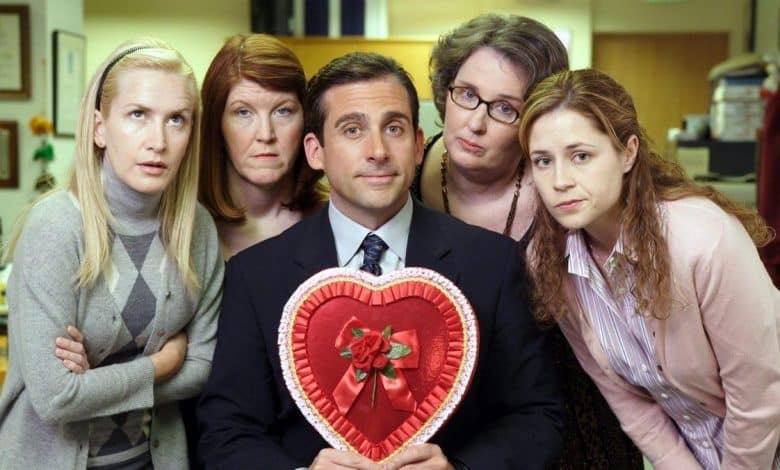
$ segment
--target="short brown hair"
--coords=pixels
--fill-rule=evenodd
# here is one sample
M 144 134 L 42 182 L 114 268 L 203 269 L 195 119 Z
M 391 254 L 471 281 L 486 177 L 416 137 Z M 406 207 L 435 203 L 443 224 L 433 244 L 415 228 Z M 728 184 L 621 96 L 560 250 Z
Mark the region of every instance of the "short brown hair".
M 554 33 L 542 23 L 526 17 L 511 15 L 485 14 L 472 19 L 440 37 L 431 54 L 429 62 L 429 70 L 435 105 L 442 120 L 445 116 L 445 107 L 448 90 L 463 63 L 478 49 L 482 47 L 492 48 L 520 67 L 527 76 L 528 84 L 527 96 L 536 84 L 547 76 L 568 69 L 568 56 L 565 47 Z
M 325 93 L 331 88 L 335 86 L 390 77 L 395 77 L 406 90 L 412 115 L 412 123 L 415 131 L 418 127 L 419 119 L 419 101 L 417 92 L 407 71 L 391 58 L 376 53 L 360 52 L 353 52 L 334 59 L 319 70 L 310 80 L 308 84 L 305 103 L 306 131 L 314 133 L 322 144 L 324 143 L 323 128 L 325 117 L 322 100 Z
M 262 34 L 242 34 L 230 37 L 211 62 L 202 86 L 203 117 L 201 137 L 199 195 L 200 200 L 216 219 L 242 223 L 245 219 L 245 209 L 239 206 L 230 195 L 227 176 L 228 157 L 221 127 L 221 120 L 229 93 L 233 86 L 242 79 L 250 80 L 265 88 L 294 93 L 303 104 L 306 82 L 303 66 L 293 52 L 276 38 Z M 292 198 L 286 205 L 291 210 L 307 212 L 321 204 L 321 197 L 317 189 L 317 182 L 322 175 L 321 171 L 311 169 L 306 161 L 302 144 L 293 167 L 294 188 Z

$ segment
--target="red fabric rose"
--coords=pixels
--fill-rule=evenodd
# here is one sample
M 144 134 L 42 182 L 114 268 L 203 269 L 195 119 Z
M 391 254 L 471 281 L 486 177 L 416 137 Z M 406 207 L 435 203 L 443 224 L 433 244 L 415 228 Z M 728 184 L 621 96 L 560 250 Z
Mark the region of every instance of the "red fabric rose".
M 361 337 L 356 339 L 350 346 L 350 351 L 352 355 L 352 363 L 355 368 L 368 372 L 370 368 L 381 369 L 385 367 L 388 361 L 386 353 L 390 351 L 390 341 L 377 331 L 372 330 L 367 332 Z
M 389 360 L 388 356 L 385 354 L 380 354 L 376 356 L 375 357 L 372 363 L 372 366 L 374 369 L 381 370 L 388 364 Z

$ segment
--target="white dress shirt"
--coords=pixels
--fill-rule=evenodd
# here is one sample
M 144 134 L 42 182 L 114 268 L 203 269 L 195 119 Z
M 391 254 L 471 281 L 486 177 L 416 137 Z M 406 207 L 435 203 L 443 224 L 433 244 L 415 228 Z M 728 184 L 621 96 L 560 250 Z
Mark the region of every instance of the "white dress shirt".
M 336 246 L 338 266 L 359 269 L 363 263 L 363 255 L 362 242 L 369 233 L 373 233 L 380 237 L 389 248 L 382 253 L 380 264 L 383 273 L 389 273 L 395 270 L 405 267 L 405 258 L 413 211 L 412 196 L 408 196 L 407 201 L 400 211 L 375 231 L 365 227 L 349 218 L 337 209 L 333 203 L 329 203 L 328 214 L 333 233 Z

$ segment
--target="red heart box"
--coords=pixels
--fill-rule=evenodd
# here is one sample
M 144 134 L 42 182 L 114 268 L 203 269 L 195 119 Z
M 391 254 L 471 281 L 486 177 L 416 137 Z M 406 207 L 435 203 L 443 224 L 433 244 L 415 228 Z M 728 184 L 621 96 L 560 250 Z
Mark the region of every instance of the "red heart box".
M 463 398 L 473 376 L 478 350 L 478 325 L 468 300 L 453 283 L 437 272 L 422 268 L 406 268 L 381 276 L 346 268 L 334 268 L 319 272 L 300 285 L 285 305 L 279 329 L 278 343 L 283 374 L 287 387 L 303 414 L 333 448 L 360 453 L 378 462 L 385 461 L 410 444 L 426 442 L 444 424 Z

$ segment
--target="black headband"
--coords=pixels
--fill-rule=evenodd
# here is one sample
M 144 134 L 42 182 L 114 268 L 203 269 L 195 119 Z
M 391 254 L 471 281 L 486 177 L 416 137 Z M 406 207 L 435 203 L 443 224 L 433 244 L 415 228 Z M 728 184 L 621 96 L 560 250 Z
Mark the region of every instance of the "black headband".
M 106 78 L 109 72 L 114 65 L 122 59 L 128 55 L 142 49 L 149 49 L 155 47 L 149 46 L 138 46 L 127 49 L 116 57 L 107 65 L 102 74 L 99 83 L 96 96 L 95 103 L 95 109 L 100 111 L 100 100 L 102 92 L 103 85 Z

